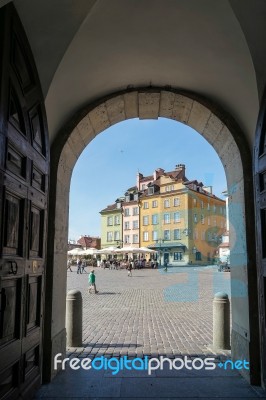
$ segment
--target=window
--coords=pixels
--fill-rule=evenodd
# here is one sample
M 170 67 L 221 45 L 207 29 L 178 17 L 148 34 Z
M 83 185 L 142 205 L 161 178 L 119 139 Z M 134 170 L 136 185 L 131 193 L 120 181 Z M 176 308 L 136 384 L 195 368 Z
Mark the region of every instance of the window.
M 213 205 L 213 211 L 216 212 L 216 205 Z
M 124 238 L 124 243 L 129 244 L 130 242 L 130 235 L 125 235 Z
M 194 239 L 197 240 L 198 238 L 198 232 L 195 228 L 194 233 Z
M 174 223 L 179 223 L 181 221 L 180 216 L 180 212 L 175 212 L 174 215 Z
M 116 205 L 117 209 L 120 209 L 121 207 L 121 202 L 117 202 Z
M 180 198 L 174 198 L 174 202 L 173 203 L 174 207 L 180 206 Z
M 147 187 L 147 185 L 146 184 L 142 184 L 141 186 L 141 190 L 145 190 Z
M 197 223 L 197 214 L 194 214 L 194 223 Z
M 133 229 L 138 229 L 139 225 L 139 221 L 138 220 L 134 220 L 133 223 Z
M 110 216 L 108 217 L 107 218 L 107 225 L 109 226 L 113 225 L 113 218 L 114 217 Z
M 149 207 L 149 203 L 148 202 L 144 202 L 143 204 L 143 208 L 146 209 L 150 208 Z
M 130 196 L 128 195 L 125 196 L 125 201 L 128 202 L 130 201 Z
M 205 219 L 203 214 L 201 214 L 201 224 L 204 224 L 205 223 Z
M 197 205 L 197 201 L 194 197 L 193 202 L 194 207 L 198 206 Z
M 158 201 L 157 200 L 153 200 L 152 203 L 152 208 L 154 208 L 158 207 Z
M 125 214 L 123 215 L 127 216 L 130 216 L 130 209 L 129 208 L 125 208 Z
M 169 208 L 170 206 L 170 200 L 168 199 L 166 200 L 164 200 L 164 208 Z
M 153 225 L 158 224 L 158 214 L 153 214 L 152 217 L 152 223 Z
M 145 231 L 144 233 L 143 231 L 143 241 L 148 241 L 149 239 L 149 232 Z
M 170 240 L 170 230 L 164 230 L 164 240 Z
M 134 200 L 137 201 L 138 199 L 138 193 L 134 194 Z
M 133 214 L 134 216 L 139 214 L 139 208 L 137 207 L 133 207 Z
M 158 231 L 152 231 L 152 238 L 154 241 L 158 240 Z
M 201 261 L 201 252 L 197 251 L 196 254 L 196 260 Z
M 170 214 L 168 213 L 166 214 L 164 214 L 164 224 L 169 224 L 170 222 Z
M 181 239 L 181 233 L 180 229 L 174 229 L 174 240 L 178 240 Z
M 111 231 L 107 232 L 107 242 L 109 242 L 113 241 L 113 232 L 109 232 Z
M 149 224 L 149 216 L 143 216 L 143 225 L 145 226 Z
M 128 221 L 127 220 L 124 224 L 124 228 L 125 230 L 129 230 L 130 228 L 130 222 Z
M 215 218 L 213 223 L 215 227 L 217 226 L 217 222 Z
M 201 201 L 201 209 L 205 208 L 204 207 L 204 203 L 205 202 Z
M 220 207 L 220 214 L 223 214 L 223 207 Z
M 114 219 L 114 223 L 115 225 L 119 225 L 120 223 L 120 216 L 115 216 Z
M 120 240 L 120 232 L 119 231 L 115 231 L 114 234 L 114 239 L 115 241 Z
M 149 187 L 148 190 L 148 194 L 150 195 L 154 194 L 154 187 Z
M 182 254 L 184 253 L 180 252 L 174 252 L 174 261 L 181 261 L 182 259 Z
M 138 243 L 139 242 L 138 238 L 138 234 L 133 234 L 133 243 Z
M 207 203 L 207 210 L 210 211 L 210 203 Z
M 165 192 L 169 192 L 174 190 L 174 185 L 167 185 L 165 188 Z

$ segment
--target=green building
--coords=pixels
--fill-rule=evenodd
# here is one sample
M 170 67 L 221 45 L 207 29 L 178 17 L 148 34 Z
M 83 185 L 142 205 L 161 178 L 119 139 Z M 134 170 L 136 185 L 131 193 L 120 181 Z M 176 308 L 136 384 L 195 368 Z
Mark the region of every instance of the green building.
M 101 249 L 108 247 L 113 246 L 117 247 L 121 245 L 123 240 L 122 235 L 123 220 L 122 207 L 122 202 L 118 199 L 115 204 L 108 205 L 106 208 L 100 211 L 101 217 Z

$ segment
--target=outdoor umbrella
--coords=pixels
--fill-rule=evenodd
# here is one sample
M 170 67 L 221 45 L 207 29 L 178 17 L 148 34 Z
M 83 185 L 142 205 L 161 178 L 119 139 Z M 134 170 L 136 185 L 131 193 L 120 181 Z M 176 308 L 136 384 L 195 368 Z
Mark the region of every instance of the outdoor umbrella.
M 98 254 L 113 254 L 119 252 L 116 250 L 120 250 L 117 247 L 111 246 L 110 247 L 104 248 L 100 250 L 98 250 Z
M 82 255 L 83 253 L 83 249 L 79 248 L 75 248 L 73 249 L 68 251 L 67 254 L 70 255 L 75 256 Z
M 139 248 L 128 246 L 124 246 L 126 247 L 123 247 L 119 249 L 117 249 L 117 252 L 120 253 L 137 253 L 139 249 Z
M 92 255 L 99 254 L 99 250 L 98 250 L 94 248 L 90 248 L 88 249 L 87 249 L 83 251 L 83 255 Z
M 141 247 L 137 250 L 139 250 L 139 253 L 154 253 L 157 251 L 148 248 L 146 247 Z

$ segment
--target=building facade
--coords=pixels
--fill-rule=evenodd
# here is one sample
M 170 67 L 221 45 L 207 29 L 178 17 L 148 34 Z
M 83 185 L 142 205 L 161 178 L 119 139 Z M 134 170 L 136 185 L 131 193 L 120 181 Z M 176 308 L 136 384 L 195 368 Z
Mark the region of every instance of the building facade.
M 120 210 L 123 221 L 120 233 L 111 230 L 115 219 L 113 212 L 117 212 L 117 206 L 113 205 L 102 211 L 102 247 L 107 247 L 111 245 L 141 247 L 148 247 L 157 251 L 157 257 L 160 264 L 167 262 L 173 265 L 186 265 L 195 264 L 204 265 L 213 263 L 218 247 L 221 242 L 222 235 L 226 229 L 226 205 L 225 201 L 215 196 L 210 188 L 204 187 L 202 183 L 196 180 L 190 181 L 185 177 L 185 165 L 179 163 L 173 171 L 167 172 L 160 168 L 156 169 L 152 175 L 145 177 L 138 172 L 136 186 L 129 188 L 119 203 Z M 107 237 L 108 241 L 104 244 Z
M 101 249 L 108 247 L 115 246 L 120 246 L 122 239 L 122 235 L 123 217 L 121 203 L 119 200 L 115 204 L 109 205 L 104 209 L 100 212 L 101 216 Z

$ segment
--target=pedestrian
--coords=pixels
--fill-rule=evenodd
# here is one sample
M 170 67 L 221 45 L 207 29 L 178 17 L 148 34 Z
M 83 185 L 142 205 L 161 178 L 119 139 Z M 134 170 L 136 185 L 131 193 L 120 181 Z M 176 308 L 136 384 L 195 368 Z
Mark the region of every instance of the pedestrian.
M 72 260 L 68 259 L 67 264 L 67 270 L 71 270 L 69 271 L 72 272 L 71 265 L 71 261 Z
M 165 266 L 164 271 L 167 272 L 168 268 L 168 261 L 166 258 L 164 262 L 164 268 Z
M 128 269 L 127 267 L 128 271 L 128 276 L 131 276 L 132 278 L 132 262 L 130 261 L 128 265 Z
M 82 272 L 86 273 L 85 266 L 86 268 L 86 261 L 84 258 L 82 261 L 82 266 L 81 273 L 84 273 Z
M 81 268 L 82 262 L 78 257 L 77 262 L 77 274 L 81 273 L 80 274 L 82 273 Z
M 98 292 L 96 288 L 96 278 L 94 273 L 94 269 L 92 269 L 89 275 L 88 281 L 89 285 L 89 293 L 91 293 L 91 290 L 94 290 L 94 293 L 97 294 Z

